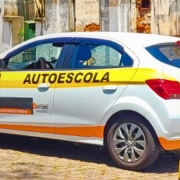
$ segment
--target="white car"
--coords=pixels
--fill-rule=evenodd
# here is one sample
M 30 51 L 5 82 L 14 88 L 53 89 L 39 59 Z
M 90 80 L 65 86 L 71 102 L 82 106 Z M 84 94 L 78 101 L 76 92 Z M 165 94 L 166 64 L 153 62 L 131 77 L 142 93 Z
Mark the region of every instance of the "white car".
M 66 33 L 47 35 L 35 38 L 25 42 L 10 49 L 0 55 L 0 130 L 1 133 L 14 134 L 41 137 L 93 144 L 101 146 L 107 146 L 110 155 L 115 163 L 121 168 L 131 170 L 141 170 L 151 165 L 157 159 L 160 149 L 171 150 L 180 149 L 180 38 L 158 35 L 114 32 L 110 33 L 104 32 L 98 32 L 96 33 Z

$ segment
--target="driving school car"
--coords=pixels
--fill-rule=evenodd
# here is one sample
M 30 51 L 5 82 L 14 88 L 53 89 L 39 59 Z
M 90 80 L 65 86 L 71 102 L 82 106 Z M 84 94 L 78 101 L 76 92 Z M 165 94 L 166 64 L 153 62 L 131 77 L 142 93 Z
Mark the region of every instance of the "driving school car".
M 96 33 L 65 33 L 40 36 L 25 42 L 10 49 L 0 55 L 0 96 L 0 132 L 3 133 L 49 138 L 106 146 L 113 160 L 120 168 L 132 170 L 141 170 L 151 165 L 157 159 L 160 149 L 171 150 L 180 149 L 180 68 L 180 38 L 158 35 L 127 33 L 116 33 L 98 32 Z

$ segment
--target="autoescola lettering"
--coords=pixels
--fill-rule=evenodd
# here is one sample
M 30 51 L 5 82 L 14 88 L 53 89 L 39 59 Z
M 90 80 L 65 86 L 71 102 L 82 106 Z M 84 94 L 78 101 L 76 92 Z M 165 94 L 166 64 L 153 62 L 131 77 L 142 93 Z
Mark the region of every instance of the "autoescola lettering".
M 85 74 L 81 72 L 80 72 L 76 74 L 74 73 L 58 73 L 60 74 L 54 73 L 50 74 L 46 73 L 40 74 L 27 74 L 23 82 L 23 84 L 35 84 L 49 82 L 50 84 L 57 83 L 73 83 L 71 82 L 79 83 L 83 82 L 87 83 L 92 82 L 96 83 L 101 82 L 109 82 L 109 72 L 106 72 L 100 76 L 97 72 L 95 73 L 89 72 Z

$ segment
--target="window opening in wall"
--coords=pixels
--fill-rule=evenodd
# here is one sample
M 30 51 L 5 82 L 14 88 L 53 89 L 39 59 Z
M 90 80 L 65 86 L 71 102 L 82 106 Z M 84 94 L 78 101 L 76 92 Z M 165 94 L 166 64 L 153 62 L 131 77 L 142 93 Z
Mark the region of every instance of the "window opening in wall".
M 31 20 L 35 18 L 44 18 L 45 16 L 45 0 L 25 0 L 25 20 Z
M 150 7 L 150 0 L 141 0 L 141 9 L 149 9 Z
M 35 0 L 35 16 L 39 18 L 44 18 L 45 16 L 45 0 Z

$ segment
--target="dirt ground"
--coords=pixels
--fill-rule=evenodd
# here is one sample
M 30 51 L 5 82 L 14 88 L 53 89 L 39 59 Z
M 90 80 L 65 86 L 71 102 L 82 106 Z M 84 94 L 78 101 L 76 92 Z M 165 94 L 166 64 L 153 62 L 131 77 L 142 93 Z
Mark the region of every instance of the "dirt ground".
M 108 152 L 103 151 L 102 152 L 98 146 L 86 145 L 76 145 L 73 143 L 54 140 L 42 139 L 36 138 L 15 136 L 9 135 L 0 134 L 0 180 L 39 180 L 43 179 L 48 180 L 114 180 L 178 180 L 178 152 L 162 152 L 159 157 L 155 164 L 150 167 L 142 172 L 137 172 L 127 171 L 117 168 L 109 156 Z

